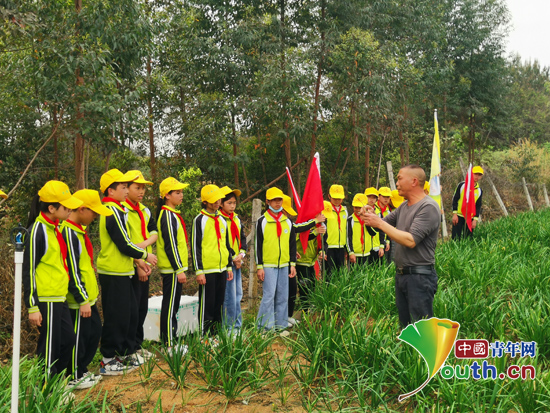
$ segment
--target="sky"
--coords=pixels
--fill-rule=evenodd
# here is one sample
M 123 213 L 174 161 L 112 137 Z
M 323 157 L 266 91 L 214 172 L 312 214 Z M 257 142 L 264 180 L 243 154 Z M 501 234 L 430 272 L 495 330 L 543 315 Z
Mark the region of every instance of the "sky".
M 532 60 L 537 59 L 541 65 L 550 67 L 550 48 L 549 44 L 550 38 L 550 0 L 506 0 L 511 16 L 511 30 L 508 38 L 507 53 L 519 53 L 523 61 Z

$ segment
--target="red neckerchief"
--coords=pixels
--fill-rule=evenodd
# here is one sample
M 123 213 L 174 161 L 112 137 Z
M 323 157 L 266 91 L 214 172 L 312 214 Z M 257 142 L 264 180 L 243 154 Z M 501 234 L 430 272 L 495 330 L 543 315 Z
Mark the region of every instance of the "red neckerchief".
M 180 214 L 176 212 L 168 207 L 164 206 L 163 205 L 161 209 L 172 212 L 173 213 L 178 217 L 183 228 L 186 240 L 187 243 L 188 241 L 188 237 L 186 229 L 186 226 L 184 221 Z
M 104 197 L 102 200 L 102 202 L 106 203 L 107 202 L 112 202 L 116 204 L 122 209 L 124 209 L 124 206 L 118 201 L 112 198 L 108 197 Z
M 342 205 L 339 206 L 338 209 L 336 209 L 337 207 L 333 205 L 332 204 L 333 210 L 337 213 L 338 225 L 338 226 L 340 230 L 341 222 L 340 213 L 342 209 Z
M 357 218 L 359 221 L 361 225 L 361 243 L 364 247 L 365 244 L 364 239 L 364 229 L 365 231 L 364 223 L 360 217 L 355 213 L 354 214 Z
M 144 215 L 140 208 L 139 203 L 138 201 L 135 205 L 128 199 L 126 199 L 126 203 L 135 211 L 138 213 L 140 219 L 141 225 L 141 232 L 144 239 L 144 240 L 148 240 L 146 228 L 146 223 Z
M 239 251 L 241 247 L 240 233 L 236 221 L 234 220 L 235 216 L 234 212 L 230 214 L 226 214 L 223 210 L 220 210 L 221 215 L 222 215 L 227 218 L 231 221 L 231 225 L 232 245 L 235 241 L 235 239 L 238 239 L 239 245 Z
M 66 262 L 67 254 L 67 247 L 62 235 L 58 228 L 59 222 L 59 220 L 53 221 L 46 216 L 42 211 L 41 215 L 45 221 L 54 226 L 54 229 L 58 243 L 59 243 L 62 257 L 62 261 L 65 269 L 69 278 L 70 278 L 69 273 L 68 267 Z
M 218 250 L 220 250 L 221 246 L 221 232 L 219 220 L 220 215 L 216 214 L 215 215 L 211 215 L 207 212 L 201 210 L 201 214 L 202 214 L 213 219 L 214 219 L 216 236 L 217 236 L 218 246 Z
M 379 202 L 379 200 L 377 203 L 382 215 L 383 215 L 386 210 L 388 207 L 388 205 L 386 205 L 386 206 L 382 208 L 382 207 Z
M 94 267 L 93 248 L 93 246 L 86 230 L 80 225 L 68 219 L 67 218 L 66 222 L 69 223 L 74 226 L 80 230 L 84 232 L 85 244 L 86 249 L 89 256 L 91 260 L 92 267 Z
M 282 226 L 279 220 L 279 219 L 282 215 L 282 211 L 280 212 L 276 215 L 269 209 L 267 211 L 270 216 L 274 219 L 277 225 L 277 235 L 279 239 L 282 233 Z

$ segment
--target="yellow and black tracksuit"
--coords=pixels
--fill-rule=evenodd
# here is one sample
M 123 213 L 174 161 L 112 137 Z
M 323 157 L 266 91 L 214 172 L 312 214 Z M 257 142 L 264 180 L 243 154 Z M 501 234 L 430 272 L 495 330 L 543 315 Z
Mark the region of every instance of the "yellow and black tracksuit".
M 316 229 L 314 228 L 310 230 L 308 241 L 307 248 L 304 254 L 300 241 L 299 234 L 296 236 L 297 247 L 300 252 L 301 257 L 297 259 L 296 266 L 298 288 L 300 295 L 300 302 L 303 309 L 309 308 L 308 295 L 310 291 L 314 288 L 316 278 L 314 266 L 317 260 L 318 254 L 321 249 L 320 235 L 318 235 Z M 290 305 L 289 307 L 289 314 L 290 312 Z
M 347 224 L 347 250 L 350 258 L 353 254 L 356 258 L 356 264 L 362 265 L 367 263 L 367 260 L 371 252 L 372 238 L 377 235 L 377 234 L 373 228 L 364 224 L 362 220 L 355 213 L 348 217 Z
M 471 237 L 474 233 L 469 230 L 464 217 L 462 214 L 462 206 L 464 199 L 464 189 L 465 181 L 459 183 L 455 191 L 452 202 L 453 214 L 457 213 L 458 219 L 458 223 L 452 227 L 452 239 L 459 239 L 463 237 Z M 482 198 L 483 192 L 478 183 L 476 181 L 474 188 L 476 213 L 473 218 L 473 220 L 478 220 L 481 213 L 482 205 Z
M 51 220 L 41 212 L 29 230 L 24 253 L 23 272 L 24 301 L 30 313 L 40 312 L 42 316 L 42 322 L 36 352 L 38 356 L 44 359 L 47 374 L 53 375 L 62 371 L 68 366 L 75 341 L 69 310 L 66 300 L 66 296 L 69 291 L 69 275 L 66 263 L 67 248 L 58 227 L 59 222 Z M 79 294 L 77 289 L 70 287 L 75 296 Z
M 385 249 L 386 241 L 386 234 L 382 231 L 378 229 L 372 228 L 374 235 L 370 237 L 371 241 L 371 248 L 370 253 L 367 260 L 369 264 L 379 264 L 383 262 L 383 258 L 378 255 L 379 249 Z M 381 218 L 385 218 L 377 202 L 374 206 L 375 213 L 379 215 Z
M 331 213 L 326 214 L 326 221 L 327 231 L 325 235 L 325 245 L 327 257 L 327 267 L 326 271 L 328 276 L 333 272 L 342 267 L 346 266 L 346 258 L 345 260 L 347 237 L 347 223 L 348 213 L 346 207 L 341 205 L 338 209 L 333 204 Z
M 152 217 L 151 211 L 144 205 L 140 203 L 134 204 L 128 199 L 122 204 L 128 209 L 128 226 L 131 241 L 136 245 L 150 238 L 151 235 L 157 234 L 157 225 L 155 221 Z M 135 272 L 135 276 L 132 277 L 132 284 L 138 308 L 138 320 L 134 351 L 140 350 L 144 337 L 143 325 L 148 311 L 149 287 L 149 279 L 140 282 L 136 267 Z M 148 246 L 146 249 L 148 253 L 152 253 L 152 246 Z
M 101 249 L 97 262 L 98 273 L 101 287 L 104 322 L 101 341 L 101 352 L 106 360 L 118 356 L 122 357 L 131 354 L 135 351 L 135 340 L 138 322 L 138 310 L 137 303 L 133 289 L 131 277 L 135 276 L 134 259 L 146 259 L 148 252 L 132 243 L 128 228 L 128 210 L 120 203 L 109 198 L 104 198 L 104 205 L 112 211 L 113 215 L 100 217 L 99 226 Z
M 298 278 L 299 273 L 297 267 L 297 276 L 289 279 L 289 287 L 288 310 L 288 316 L 292 317 L 294 312 L 298 288 L 298 284 L 300 281 Z M 316 225 L 315 219 L 312 219 L 303 223 L 296 224 L 296 223 L 293 224 L 294 230 L 297 236 L 296 242 L 297 248 L 301 253 L 303 250 L 300 239 L 300 234 L 307 231 L 309 233 L 308 240 L 308 247 L 309 245 L 309 236 L 311 236 L 310 232 Z
M 206 279 L 206 285 L 199 285 L 199 324 L 202 334 L 208 333 L 212 335 L 216 334 L 217 329 L 222 320 L 222 308 L 224 300 L 227 277 L 227 270 L 232 268 L 232 257 L 235 253 L 231 247 L 227 222 L 217 211 L 212 214 L 204 209 L 193 220 L 191 243 L 192 256 L 196 275 L 204 274 Z
M 67 263 L 70 276 L 69 289 L 67 300 L 76 338 L 76 343 L 73 349 L 69 372 L 73 374 L 76 379 L 81 379 L 88 370 L 87 366 L 93 361 L 101 337 L 102 327 L 100 316 L 96 304 L 99 292 L 95 271 L 93 265 L 93 247 L 84 227 L 67 219 L 62 226 L 62 233 L 67 246 Z M 84 318 L 80 316 L 80 306 L 88 303 L 91 307 L 91 317 Z M 77 294 L 72 293 L 76 288 Z
M 188 256 L 187 237 L 184 220 L 176 210 L 167 206 L 163 206 L 160 212 L 157 224 L 159 235 L 157 242 L 157 247 L 158 267 L 162 277 L 163 285 L 163 298 L 161 307 L 160 330 L 161 340 L 170 347 L 177 336 L 177 314 L 181 300 L 182 284 L 178 282 L 177 275 L 188 270 Z

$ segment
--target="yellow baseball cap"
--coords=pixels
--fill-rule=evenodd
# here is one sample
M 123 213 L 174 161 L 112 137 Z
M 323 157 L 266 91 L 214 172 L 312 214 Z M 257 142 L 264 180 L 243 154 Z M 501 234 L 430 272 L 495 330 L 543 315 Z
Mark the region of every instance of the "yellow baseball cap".
M 282 198 L 284 201 L 284 193 L 280 189 L 276 187 L 271 187 L 273 188 L 269 188 L 266 192 L 266 199 L 269 200 L 275 199 L 278 198 Z
M 472 173 L 474 174 L 478 173 L 483 175 L 484 173 L 484 171 L 482 167 L 480 166 L 476 166 L 472 168 Z
M 380 187 L 378 190 L 378 192 L 380 196 L 384 196 L 391 197 L 391 189 L 388 187 Z
M 369 187 L 371 188 L 367 188 L 364 193 L 365 196 L 374 196 L 378 197 L 379 195 L 378 191 L 373 187 Z
M 177 190 L 181 190 L 189 186 L 189 184 L 179 182 L 179 181 L 172 177 L 168 177 L 161 182 L 159 187 L 160 197 L 163 198 L 171 191 Z
M 0 197 L 5 198 L 3 199 L 7 199 L 8 197 L 8 195 L 1 190 L 0 191 Z
M 201 190 L 201 202 L 213 203 L 225 197 L 227 193 L 223 188 L 220 188 L 216 185 L 210 184 L 204 186 Z
M 324 201 L 324 205 L 323 214 L 325 215 L 330 214 L 333 210 L 332 204 L 328 201 Z
M 283 202 L 282 206 L 285 211 L 289 214 L 296 217 L 297 213 L 292 207 L 292 201 L 291 197 L 283 194 Z
M 102 175 L 100 179 L 100 189 L 103 194 L 107 189 L 110 186 L 114 183 L 123 183 L 132 182 L 138 178 L 138 174 L 133 172 L 140 172 L 138 171 L 131 171 L 124 174 L 118 169 L 111 169 Z
M 225 186 L 220 189 L 224 192 L 224 197 L 230 193 L 236 193 L 234 194 L 238 197 L 241 196 L 242 192 L 238 189 L 231 189 L 230 187 L 226 186 Z
M 428 191 L 429 193 L 430 189 L 430 183 L 427 181 L 425 181 L 424 188 L 423 187 L 424 191 Z
M 72 195 L 83 202 L 81 207 L 85 207 L 90 209 L 100 215 L 106 216 L 110 216 L 114 213 L 110 209 L 104 206 L 101 202 L 100 196 L 98 191 L 89 189 L 85 189 L 77 191 Z
M 404 202 L 404 197 L 400 196 L 398 192 L 398 190 L 395 190 L 391 191 L 391 202 L 394 207 L 397 208 Z
M 137 170 L 132 170 L 127 172 L 127 174 L 130 174 L 137 175 L 137 178 L 132 181 L 133 183 L 142 184 L 153 185 L 153 182 L 145 179 L 141 171 Z
M 64 183 L 60 181 L 52 180 L 46 183 L 39 191 L 38 194 L 40 198 L 40 201 L 48 203 L 59 203 L 69 209 L 76 209 L 82 205 L 82 201 L 76 198 L 71 194 L 68 186 Z
M 331 198 L 338 199 L 343 199 L 345 198 L 345 194 L 343 186 L 335 184 L 330 187 L 329 194 Z
M 352 206 L 355 207 L 362 207 L 368 204 L 368 200 L 366 195 L 361 193 L 359 193 L 355 195 L 352 202 Z

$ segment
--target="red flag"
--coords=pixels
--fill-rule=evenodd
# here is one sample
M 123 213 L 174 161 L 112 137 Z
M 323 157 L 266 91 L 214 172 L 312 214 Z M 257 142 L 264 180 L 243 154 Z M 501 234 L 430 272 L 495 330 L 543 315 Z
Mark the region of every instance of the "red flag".
M 286 170 L 288 181 L 289 179 L 290 188 L 291 188 L 295 204 L 298 212 L 300 211 L 301 207 L 301 202 L 299 196 L 295 187 L 291 176 L 290 169 L 286 166 Z
M 465 220 L 470 232 L 472 232 L 472 217 L 476 215 L 475 194 L 475 184 L 473 176 L 472 168 L 472 164 L 470 164 L 465 180 L 463 191 L 462 203 L 461 212 Z
M 319 155 L 317 152 L 312 161 L 302 200 L 301 208 L 298 213 L 297 223 L 304 223 L 316 217 L 324 208 L 322 189 L 320 171 L 320 162 Z M 307 231 L 300 234 L 300 239 L 304 253 L 306 251 L 308 242 L 309 232 Z

